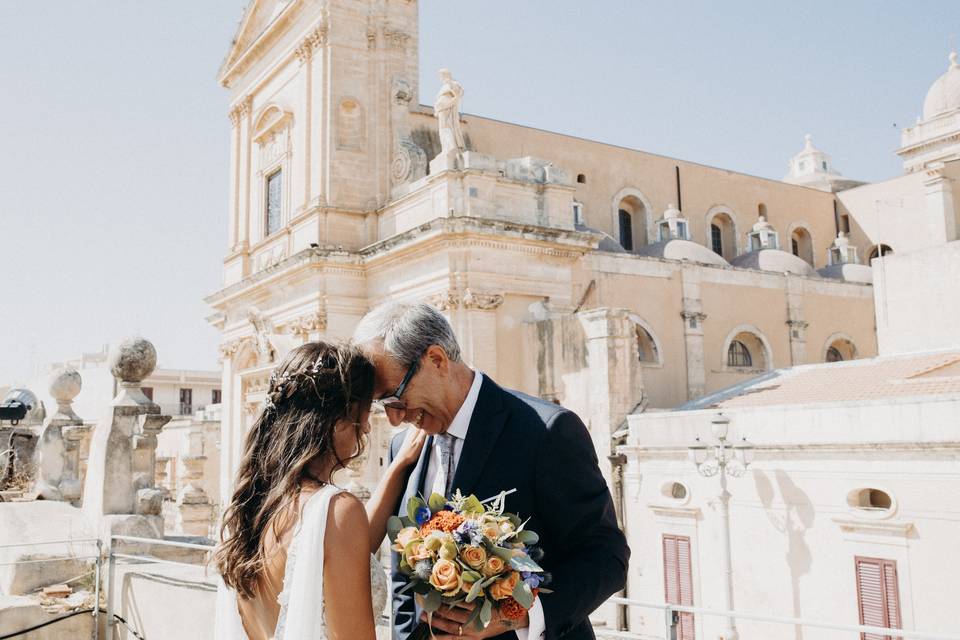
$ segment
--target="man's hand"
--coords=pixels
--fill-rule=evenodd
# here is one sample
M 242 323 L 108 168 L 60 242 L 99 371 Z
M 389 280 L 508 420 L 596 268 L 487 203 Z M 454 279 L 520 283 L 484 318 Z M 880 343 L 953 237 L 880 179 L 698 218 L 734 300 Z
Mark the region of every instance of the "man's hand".
M 433 614 L 431 625 L 434 629 L 444 632 L 435 636 L 438 640 L 453 640 L 457 638 L 478 639 L 494 637 L 509 631 L 529 627 L 529 619 L 526 613 L 522 618 L 514 620 L 502 617 L 500 610 L 494 607 L 490 624 L 484 630 L 478 630 L 475 623 L 466 624 L 477 604 L 460 603 L 454 607 L 442 606 Z M 424 611 L 421 615 L 421 620 L 427 622 L 427 615 Z

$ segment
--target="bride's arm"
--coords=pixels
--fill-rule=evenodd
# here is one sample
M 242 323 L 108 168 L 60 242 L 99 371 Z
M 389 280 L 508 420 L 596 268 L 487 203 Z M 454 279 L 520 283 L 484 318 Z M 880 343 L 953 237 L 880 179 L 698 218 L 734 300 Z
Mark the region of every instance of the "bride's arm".
M 327 632 L 330 640 L 376 640 L 375 625 L 371 603 L 370 554 L 366 544 L 368 523 L 362 504 L 357 498 L 347 493 L 340 493 L 331 499 L 324 545 L 323 594 Z
M 376 553 L 386 534 L 387 522 L 404 489 L 409 470 L 419 459 L 423 445 L 427 437 L 425 433 L 418 429 L 410 427 L 398 454 L 392 461 L 366 506 L 370 532 L 370 553 Z

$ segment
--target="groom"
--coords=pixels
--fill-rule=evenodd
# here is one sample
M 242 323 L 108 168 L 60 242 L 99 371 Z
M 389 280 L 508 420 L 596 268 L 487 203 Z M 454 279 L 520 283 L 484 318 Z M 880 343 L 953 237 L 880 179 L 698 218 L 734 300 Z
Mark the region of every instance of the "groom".
M 404 422 L 430 435 L 398 505 L 399 514 L 411 495 L 449 494 L 457 489 L 484 499 L 505 490 L 518 490 L 506 498 L 507 510 L 529 520 L 529 528 L 538 532 L 544 556 L 540 563 L 552 577 L 549 594 L 541 593 L 527 616 L 517 622 L 496 615 L 483 632 L 465 624 L 470 610 L 442 607 L 432 618 L 438 637 L 495 638 L 505 640 L 595 639 L 588 616 L 610 596 L 624 587 L 630 551 L 616 521 L 614 507 L 587 429 L 574 413 L 554 404 L 502 387 L 461 361 L 459 345 L 446 318 L 427 304 L 388 303 L 369 312 L 358 325 L 353 337 L 376 366 L 375 394 L 394 427 Z M 394 640 L 404 640 L 420 621 L 411 592 L 394 596 Z M 407 580 L 398 570 L 398 556 L 394 553 L 392 570 L 394 594 Z M 396 455 L 405 434 L 398 434 L 391 444 L 391 458 Z

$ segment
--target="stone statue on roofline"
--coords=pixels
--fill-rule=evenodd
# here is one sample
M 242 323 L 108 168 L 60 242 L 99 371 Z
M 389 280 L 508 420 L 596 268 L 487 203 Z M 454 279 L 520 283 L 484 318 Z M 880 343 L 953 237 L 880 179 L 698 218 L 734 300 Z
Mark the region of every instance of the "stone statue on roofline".
M 462 85 L 452 78 L 450 71 L 444 68 L 439 71 L 442 84 L 437 96 L 434 107 L 435 116 L 438 121 L 441 155 L 451 152 L 459 152 L 466 149 L 460 121 L 460 106 L 464 91 Z

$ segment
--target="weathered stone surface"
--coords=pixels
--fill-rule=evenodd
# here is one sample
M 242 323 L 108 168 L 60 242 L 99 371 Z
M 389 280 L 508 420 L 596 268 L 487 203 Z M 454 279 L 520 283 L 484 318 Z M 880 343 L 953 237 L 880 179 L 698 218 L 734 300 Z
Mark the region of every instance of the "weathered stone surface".
M 38 598 L 27 596 L 0 596 L 0 635 L 8 634 L 49 621 L 63 615 L 62 610 L 51 614 L 44 610 Z M 93 637 L 93 615 L 81 614 L 49 626 L 30 634 L 17 636 L 19 640 L 74 640 Z M 105 620 L 105 616 L 101 616 L 101 620 Z
M 130 337 L 112 346 L 108 356 L 108 361 L 111 371 L 116 378 L 123 382 L 139 382 L 152 373 L 156 366 L 157 358 L 156 350 L 151 342 L 141 337 Z
M 54 544 L 0 549 L 0 589 L 0 594 L 17 595 L 28 593 L 38 588 L 71 579 L 87 571 L 93 563 L 92 559 L 86 560 L 70 559 L 12 565 L 8 563 L 66 556 L 96 556 L 96 546 L 92 543 L 60 543 Z M 0 544 L 31 543 L 67 539 L 84 539 L 96 536 L 84 517 L 82 511 L 63 502 L 36 501 L 32 502 L 0 503 Z

